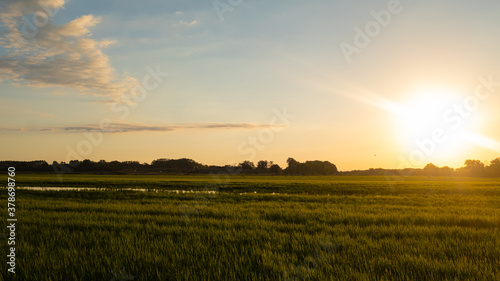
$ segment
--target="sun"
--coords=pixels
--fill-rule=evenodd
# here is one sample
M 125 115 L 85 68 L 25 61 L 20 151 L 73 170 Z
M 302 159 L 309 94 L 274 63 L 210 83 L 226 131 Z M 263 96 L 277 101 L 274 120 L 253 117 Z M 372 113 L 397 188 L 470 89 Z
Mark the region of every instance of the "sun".
M 467 139 L 470 139 L 470 124 L 469 115 L 464 114 L 460 108 L 460 104 L 461 97 L 453 90 L 438 88 L 431 89 L 421 89 L 416 91 L 411 94 L 409 99 L 399 104 L 398 109 L 395 114 L 397 126 L 397 132 L 398 138 L 405 151 L 418 155 L 420 160 L 427 162 L 449 158 L 455 158 L 457 155 L 462 154 L 468 149 Z
M 411 95 L 411 98 L 401 104 L 401 109 L 398 115 L 399 121 L 403 129 L 410 138 L 419 138 L 423 137 L 433 130 L 441 126 L 446 117 L 446 113 L 453 108 L 456 96 L 453 92 L 441 90 L 421 90 Z

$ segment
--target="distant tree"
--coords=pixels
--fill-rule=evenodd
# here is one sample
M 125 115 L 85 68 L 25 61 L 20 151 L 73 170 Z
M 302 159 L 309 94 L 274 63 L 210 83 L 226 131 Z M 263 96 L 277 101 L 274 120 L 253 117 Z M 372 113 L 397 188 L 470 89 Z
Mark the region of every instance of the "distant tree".
M 267 173 L 269 168 L 272 164 L 270 163 L 273 163 L 265 160 L 262 160 L 257 163 L 257 172 L 262 174 Z
M 288 165 L 285 171 L 288 174 L 299 174 L 300 172 L 300 163 L 291 157 L 287 159 L 287 163 Z
M 447 166 L 443 167 L 439 167 L 433 164 L 434 163 L 429 163 L 421 170 L 417 170 L 417 175 L 432 176 L 453 176 L 455 171 L 454 169 Z
M 423 175 L 430 176 L 438 176 L 439 174 L 439 167 L 438 167 L 432 163 L 428 163 L 423 169 Z
M 271 165 L 269 169 L 270 173 L 277 175 L 281 175 L 283 173 L 283 169 L 278 165 L 276 164 L 272 164 L 274 165 Z
M 330 175 L 338 173 L 337 167 L 333 164 L 327 161 L 306 161 L 305 163 L 301 163 L 292 158 L 288 158 L 287 162 L 289 166 L 284 170 L 288 174 L 292 174 L 315 175 Z
M 162 168 L 167 166 L 168 165 L 167 163 L 171 160 L 169 159 L 165 158 L 162 158 L 154 160 L 151 162 L 151 166 L 155 168 Z
M 255 168 L 255 166 L 253 162 L 246 160 L 245 161 L 239 164 L 239 165 L 242 169 L 242 172 L 245 173 L 252 173 Z
M 162 158 L 152 161 L 151 166 L 155 170 L 163 172 L 180 173 L 186 173 L 195 172 L 204 167 L 203 165 L 191 159 L 184 158 L 180 159 L 168 159 Z
M 453 176 L 455 170 L 453 168 L 446 166 L 439 168 L 439 176 Z
M 69 166 L 73 168 L 76 168 L 82 163 L 78 160 L 70 160 L 68 164 Z
M 485 164 L 478 160 L 470 160 L 470 159 L 465 161 L 465 166 L 466 170 L 470 173 L 471 176 L 478 177 L 484 176 L 485 168 Z
M 34 161 L 0 161 L 0 168 L 1 170 L 5 170 L 9 167 L 15 167 L 17 171 L 22 172 L 22 171 L 27 172 L 50 172 L 52 169 L 50 165 L 45 161 L 41 160 L 38 160 Z
M 500 158 L 496 158 L 490 162 L 490 165 L 486 167 L 486 170 L 488 175 L 494 177 L 500 177 Z
M 337 173 L 338 172 L 337 167 L 333 164 L 327 161 L 319 161 L 315 160 L 317 161 L 306 161 L 303 165 L 302 163 L 303 167 L 304 174 L 317 175 L 332 175 Z
M 90 172 L 94 171 L 95 163 L 88 159 L 86 159 L 82 161 L 79 166 L 78 169 L 79 172 Z

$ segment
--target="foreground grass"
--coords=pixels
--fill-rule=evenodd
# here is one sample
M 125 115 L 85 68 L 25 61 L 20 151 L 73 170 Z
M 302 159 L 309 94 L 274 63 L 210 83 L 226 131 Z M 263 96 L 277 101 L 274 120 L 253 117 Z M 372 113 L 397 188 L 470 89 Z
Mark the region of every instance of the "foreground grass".
M 227 185 L 216 195 L 118 191 L 18 192 L 17 267 L 16 280 L 500 280 L 500 199 L 498 182 L 491 180 L 463 181 L 442 181 L 409 178 L 395 186 L 388 186 L 383 178 L 331 179 L 318 177 L 305 179 L 299 184 L 300 179 L 268 181 L 262 178 L 241 179 Z M 179 186 L 188 188 L 189 184 L 206 184 L 206 178 L 191 181 L 185 178 Z M 12 280 L 3 261 L 0 267 L 4 280 Z M 261 194 L 273 190 L 290 191 L 287 195 Z M 258 189 L 258 193 L 239 195 L 246 185 L 247 190 Z M 6 243 L 2 243 L 2 252 L 7 253 Z M 2 193 L 0 200 L 7 201 Z M 160 183 L 164 178 L 153 180 Z

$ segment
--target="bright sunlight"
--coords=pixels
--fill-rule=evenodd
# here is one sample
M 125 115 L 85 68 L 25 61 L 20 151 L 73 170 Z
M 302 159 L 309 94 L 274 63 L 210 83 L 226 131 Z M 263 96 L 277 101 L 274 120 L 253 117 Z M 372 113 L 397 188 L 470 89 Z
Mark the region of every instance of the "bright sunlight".
M 420 89 L 412 93 L 410 99 L 402 103 L 399 108 L 395 111 L 398 125 L 397 131 L 401 144 L 405 150 L 410 151 L 417 149 L 424 153 L 426 157 L 443 160 L 457 155 L 466 152 L 470 146 L 469 140 L 472 134 L 471 127 L 474 117 L 462 104 L 463 98 L 454 90 L 434 88 L 436 89 Z

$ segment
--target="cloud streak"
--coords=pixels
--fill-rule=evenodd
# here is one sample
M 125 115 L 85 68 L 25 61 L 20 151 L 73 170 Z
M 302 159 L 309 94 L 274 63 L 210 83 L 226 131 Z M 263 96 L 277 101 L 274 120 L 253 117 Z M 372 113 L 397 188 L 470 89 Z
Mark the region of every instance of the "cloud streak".
M 53 87 L 61 87 L 74 89 L 82 93 L 105 97 L 111 100 L 117 100 L 124 93 L 140 85 L 136 79 L 128 76 L 118 77 L 115 70 L 110 64 L 109 59 L 101 50 L 115 42 L 107 40 L 97 41 L 90 38 L 90 28 L 95 26 L 100 22 L 100 18 L 89 15 L 85 15 L 63 25 L 57 26 L 51 23 L 51 14 L 63 8 L 64 0 L 17 0 L 15 1 L 6 1 L 0 11 L 0 29 L 2 33 L 0 40 L 0 47 L 4 49 L 4 54 L 0 55 L 0 79 L 15 84 L 40 88 Z
M 35 131 L 46 132 L 62 132 L 75 133 L 80 132 L 97 133 L 97 132 L 106 133 L 117 134 L 139 132 L 170 132 L 183 130 L 202 129 L 208 130 L 221 129 L 231 130 L 240 129 L 250 129 L 273 128 L 282 128 L 286 125 L 274 124 L 264 124 L 242 123 L 211 123 L 193 124 L 171 125 L 153 125 L 134 123 L 113 123 L 111 124 L 98 125 L 92 124 L 86 125 L 64 126 L 38 129 Z M 0 131 L 28 131 L 28 129 L 22 128 L 14 128 L 0 127 Z

